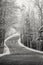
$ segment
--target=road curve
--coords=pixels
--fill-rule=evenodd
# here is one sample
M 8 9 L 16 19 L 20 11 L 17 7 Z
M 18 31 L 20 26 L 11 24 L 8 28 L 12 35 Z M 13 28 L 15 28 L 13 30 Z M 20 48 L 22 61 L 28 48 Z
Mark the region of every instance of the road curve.
M 43 52 L 41 51 L 35 50 L 27 47 L 23 45 L 20 41 L 22 41 L 20 39 L 20 35 L 21 34 L 18 33 L 14 34 L 10 36 L 5 39 L 5 44 L 6 46 L 6 41 L 8 41 L 10 39 L 14 38 L 18 36 L 19 37 L 18 41 L 18 45 L 21 47 L 25 48 L 27 50 L 32 51 L 36 53 L 43 54 Z

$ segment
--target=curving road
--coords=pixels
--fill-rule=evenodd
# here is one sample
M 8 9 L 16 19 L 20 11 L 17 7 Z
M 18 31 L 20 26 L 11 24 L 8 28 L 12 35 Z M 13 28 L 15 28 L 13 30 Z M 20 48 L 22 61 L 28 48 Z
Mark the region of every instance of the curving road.
M 15 34 L 9 37 L 5 40 L 6 43 L 9 48 L 11 54 L 9 55 L 4 56 L 0 58 L 0 65 L 2 64 L 3 65 L 13 65 L 11 64 L 16 65 L 43 65 L 43 54 L 32 51 L 31 51 L 28 49 L 27 49 L 19 44 L 18 42 L 19 36 L 18 32 L 15 36 Z

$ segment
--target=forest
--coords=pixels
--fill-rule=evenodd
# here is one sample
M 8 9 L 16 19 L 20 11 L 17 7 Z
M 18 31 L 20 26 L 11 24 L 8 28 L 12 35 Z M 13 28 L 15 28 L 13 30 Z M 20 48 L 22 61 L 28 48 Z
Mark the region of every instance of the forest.
M 36 43 L 39 43 L 39 41 L 37 42 L 37 39 L 39 39 L 40 35 L 43 34 L 43 33 L 40 33 L 41 28 L 43 28 L 43 1 L 42 0 L 22 0 L 22 1 L 18 0 L 15 1 L 15 0 L 3 0 L 1 1 L 2 3 L 1 4 L 2 4 L 2 6 L 0 6 L 0 23 L 3 23 L 3 25 L 2 24 L 0 24 L 0 27 L 1 27 L 1 25 L 2 25 L 2 26 L 5 29 L 6 33 L 5 34 L 7 36 L 10 31 L 10 30 L 12 31 L 11 29 L 13 28 L 13 29 L 16 29 L 17 32 L 19 32 L 21 35 L 20 36 L 21 37 L 21 41 L 25 45 L 29 47 L 31 47 L 32 44 L 31 43 L 31 41 L 34 41 L 34 43 L 32 42 L 33 44 L 36 44 L 36 45 L 32 45 L 36 47 L 37 44 Z M 10 33 L 13 34 L 13 32 Z M 39 44 L 40 47 L 40 44 Z M 35 42 L 36 41 L 36 42 Z M 43 46 L 43 45 L 42 45 Z M 39 48 L 38 49 L 39 49 Z

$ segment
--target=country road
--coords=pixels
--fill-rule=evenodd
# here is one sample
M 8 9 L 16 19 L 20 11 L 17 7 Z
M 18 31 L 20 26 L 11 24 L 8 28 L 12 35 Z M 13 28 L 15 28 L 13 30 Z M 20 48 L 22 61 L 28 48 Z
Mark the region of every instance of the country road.
M 9 49 L 11 54 L 9 55 L 5 55 L 7 56 L 0 57 L 0 65 L 43 65 L 43 54 L 37 53 L 29 50 L 24 47 L 20 46 L 18 42 L 19 36 L 13 36 L 15 35 L 12 36 L 7 39 L 5 40 L 7 40 L 6 43 Z

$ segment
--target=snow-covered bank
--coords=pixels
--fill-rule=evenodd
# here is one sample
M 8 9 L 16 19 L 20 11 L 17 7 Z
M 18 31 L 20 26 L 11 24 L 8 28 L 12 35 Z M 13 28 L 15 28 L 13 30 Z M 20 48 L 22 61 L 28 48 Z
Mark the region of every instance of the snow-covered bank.
M 10 51 L 6 44 L 4 44 L 4 50 L 2 54 L 0 54 L 0 57 L 7 55 L 11 54 L 10 53 Z
M 43 54 L 43 51 L 36 50 L 25 46 L 21 43 L 21 39 L 19 39 L 18 42 L 19 45 L 27 49 L 28 50 L 38 53 L 39 53 Z

